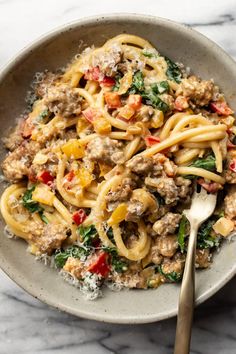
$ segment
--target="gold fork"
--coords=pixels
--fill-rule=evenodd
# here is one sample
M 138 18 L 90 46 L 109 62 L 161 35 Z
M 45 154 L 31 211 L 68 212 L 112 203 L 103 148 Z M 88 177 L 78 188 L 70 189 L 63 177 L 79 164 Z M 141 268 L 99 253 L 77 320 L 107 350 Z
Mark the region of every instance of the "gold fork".
M 194 192 L 190 209 L 183 211 L 190 223 L 190 233 L 187 253 L 184 271 L 180 293 L 176 332 L 174 354 L 188 354 L 190 349 L 191 333 L 194 306 L 195 304 L 195 259 L 196 251 L 197 233 L 200 226 L 207 218 L 211 216 L 215 208 L 217 196 L 216 194 L 208 194 L 202 187 L 200 193 Z

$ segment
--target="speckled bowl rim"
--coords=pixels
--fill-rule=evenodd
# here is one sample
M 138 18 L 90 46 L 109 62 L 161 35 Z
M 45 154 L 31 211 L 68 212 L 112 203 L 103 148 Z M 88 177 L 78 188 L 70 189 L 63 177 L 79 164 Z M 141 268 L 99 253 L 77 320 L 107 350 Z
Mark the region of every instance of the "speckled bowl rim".
M 219 46 L 205 36 L 188 26 L 168 19 L 155 16 L 132 13 L 112 13 L 110 14 L 102 14 L 79 19 L 60 26 L 48 32 L 32 42 L 17 53 L 13 58 L 9 60 L 7 64 L 1 68 L 0 77 L 0 82 L 4 80 L 4 79 L 21 60 L 25 58 L 38 47 L 51 38 L 60 34 L 71 30 L 79 25 L 85 26 L 96 23 L 104 23 L 107 21 L 114 21 L 118 19 L 129 21 L 143 22 L 144 20 L 161 25 L 167 26 L 171 29 L 175 29 L 181 32 L 187 32 L 195 39 L 211 51 L 215 51 L 217 55 L 221 54 L 228 65 L 236 66 L 236 62 Z M 130 324 L 136 324 L 149 323 L 162 320 L 173 317 L 177 314 L 177 308 L 173 310 L 160 314 L 156 313 L 152 315 L 145 316 L 137 318 L 138 317 L 117 318 L 109 317 L 109 314 L 103 315 L 98 315 L 95 313 L 89 314 L 78 308 L 75 309 L 65 305 L 57 303 L 40 294 L 36 293 L 33 287 L 23 278 L 18 279 L 12 271 L 7 262 L 0 258 L 0 267 L 6 275 L 29 294 L 47 304 L 57 309 L 80 317 L 103 322 Z M 196 302 L 196 306 L 207 300 L 225 285 L 230 280 L 236 275 L 236 263 L 235 266 L 228 272 L 223 280 L 217 282 L 203 294 L 197 297 Z

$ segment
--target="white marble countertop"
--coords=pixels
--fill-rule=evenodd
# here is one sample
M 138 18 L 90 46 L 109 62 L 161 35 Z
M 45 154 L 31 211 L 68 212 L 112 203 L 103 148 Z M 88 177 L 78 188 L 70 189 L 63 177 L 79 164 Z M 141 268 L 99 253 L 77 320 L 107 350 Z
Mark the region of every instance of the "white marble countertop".
M 0 272 L 0 354 L 29 353 L 64 353 L 103 354 L 110 353 L 129 354 L 133 353 L 160 354 L 172 354 L 173 346 L 175 328 L 175 319 L 168 320 L 153 324 L 136 326 L 104 324 L 78 318 L 62 313 L 50 308 L 27 294 Z M 98 1 L 90 0 L 0 0 L 0 66 L 4 65 L 19 50 L 34 39 L 57 26 L 82 17 L 97 14 L 113 12 L 131 12 L 153 14 L 175 20 L 192 26 L 219 44 L 231 55 L 236 59 L 236 4 L 236 0 L 212 1 L 200 0 L 196 1 L 184 0 L 161 0 L 157 1 L 153 0 L 138 1 L 134 0 L 122 0 L 118 1 L 104 0 Z M 204 304 L 197 308 L 193 327 L 192 354 L 236 354 L 236 277 L 230 283 Z

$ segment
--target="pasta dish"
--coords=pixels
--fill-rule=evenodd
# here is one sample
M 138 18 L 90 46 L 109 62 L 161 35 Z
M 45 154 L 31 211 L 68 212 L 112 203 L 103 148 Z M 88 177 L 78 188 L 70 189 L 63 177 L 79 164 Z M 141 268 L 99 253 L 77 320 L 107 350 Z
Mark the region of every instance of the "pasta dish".
M 163 283 L 181 281 L 188 243 L 189 223 L 182 211 L 190 206 L 193 190 L 201 186 L 210 193 L 218 193 L 218 201 L 215 213 L 199 228 L 196 257 L 196 268 L 207 268 L 211 264 L 213 251 L 220 246 L 221 241 L 232 234 L 235 227 L 236 209 L 236 193 L 229 194 L 229 185 L 236 184 L 236 128 L 232 110 L 213 80 L 204 80 L 189 73 L 190 69 L 162 55 L 145 39 L 130 34 L 122 34 L 108 40 L 101 48 L 89 47 L 71 61 L 66 68 L 53 73 L 48 71 L 36 74 L 28 100 L 29 109 L 17 119 L 17 123 L 10 135 L 3 140 L 8 152 L 2 164 L 3 175 L 9 183 L 1 198 L 1 213 L 6 223 L 6 234 L 22 238 L 27 242 L 30 253 L 56 267 L 65 278 L 90 294 L 90 298 L 98 297 L 102 285 L 106 284 L 113 288 L 156 288 Z

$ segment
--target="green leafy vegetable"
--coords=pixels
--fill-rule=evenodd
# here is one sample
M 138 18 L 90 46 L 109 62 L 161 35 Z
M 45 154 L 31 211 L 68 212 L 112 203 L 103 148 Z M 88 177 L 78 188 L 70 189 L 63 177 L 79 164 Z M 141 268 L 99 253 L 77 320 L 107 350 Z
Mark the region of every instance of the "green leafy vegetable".
M 120 81 L 122 77 L 120 74 L 118 74 L 115 76 L 115 80 L 116 82 L 112 89 L 112 91 L 118 91 L 120 87 Z
M 182 78 L 182 74 L 178 66 L 172 61 L 167 57 L 165 57 L 165 59 L 167 63 L 167 69 L 166 74 L 169 79 L 178 83 L 180 83 Z
M 169 106 L 155 93 L 151 90 L 152 91 L 147 91 L 142 94 L 142 96 L 146 101 L 146 103 L 153 106 L 153 107 L 158 109 L 164 112 L 165 113 L 169 108 Z
M 30 213 L 39 212 L 39 213 L 43 212 L 44 209 L 41 207 L 39 203 L 32 200 L 32 194 L 35 188 L 35 186 L 32 186 L 32 187 L 26 190 L 22 198 L 23 205 Z
M 218 247 L 220 244 L 220 237 L 216 236 L 214 233 L 213 228 L 212 228 L 217 219 L 221 217 L 220 214 L 219 215 L 215 215 L 206 221 L 200 226 L 197 237 L 197 248 L 203 249 L 206 248 Z M 181 252 L 185 252 L 185 239 L 188 233 L 188 232 L 187 228 L 189 224 L 188 219 L 184 216 L 183 216 L 180 223 L 178 234 L 178 242 Z
M 169 91 L 169 86 L 168 81 L 160 81 L 162 82 L 154 83 L 151 87 L 153 92 L 157 94 L 162 94 Z
M 32 186 L 32 187 L 26 190 L 22 198 L 23 206 L 31 213 L 39 212 L 38 213 L 42 221 L 46 224 L 50 223 L 49 222 L 49 221 L 45 215 L 43 214 L 44 209 L 39 203 L 32 200 L 32 194 L 35 188 L 35 186 Z
M 163 272 L 162 267 L 160 264 L 157 268 L 158 272 L 161 274 L 167 279 L 171 282 L 177 282 L 181 281 L 182 277 L 182 274 L 180 273 L 174 272 L 176 271 L 168 273 Z
M 131 88 L 129 89 L 129 93 L 132 94 L 139 93 L 139 94 L 143 92 L 145 88 L 144 86 L 144 82 L 143 73 L 141 71 L 137 71 L 133 76 L 133 79 Z
M 177 240 L 178 238 L 178 244 L 182 253 L 185 251 L 185 242 L 186 232 L 186 228 L 188 224 L 188 220 L 184 214 L 180 222 L 178 233 Z
M 216 164 L 215 157 L 211 155 L 206 156 L 208 157 L 198 159 L 196 160 L 191 164 L 189 166 L 193 167 L 202 168 L 207 170 L 213 172 L 216 170 Z M 198 177 L 194 175 L 185 175 L 184 178 L 190 179 L 194 179 Z
M 103 247 L 103 250 L 108 253 L 110 254 L 111 258 L 111 264 L 114 270 L 119 273 L 125 272 L 128 269 L 127 264 L 122 258 L 118 256 L 117 249 L 113 247 Z
M 65 264 L 67 260 L 69 257 L 78 258 L 86 257 L 88 254 L 88 250 L 87 250 L 84 248 L 74 245 L 73 245 L 64 250 L 58 250 L 55 252 L 55 256 L 54 260 L 57 268 L 62 268 Z
M 43 212 L 39 212 L 39 215 L 42 221 L 46 224 L 50 223 L 49 222 L 49 221 L 45 215 L 44 216 Z
M 213 231 L 212 227 L 216 220 L 215 218 L 211 218 L 204 222 L 199 229 L 197 237 L 197 248 L 203 249 L 206 248 L 218 247 L 220 244 L 220 237 L 214 235 L 212 231 Z
M 113 231 L 111 227 L 110 227 L 106 233 L 109 239 L 112 243 L 115 243 Z
M 158 92 L 159 94 L 164 92 L 169 89 L 169 86 L 167 81 L 163 81 L 159 83 L 154 85 L 149 91 L 145 90 L 143 74 L 141 71 L 137 71 L 134 75 L 132 85 L 128 92 L 130 94 L 140 94 L 147 104 L 152 105 L 153 107 L 165 112 L 169 109 L 169 106 L 158 96 Z
M 49 113 L 49 111 L 50 110 L 46 109 L 42 111 L 36 119 L 39 123 L 40 122 L 44 120 L 44 119 L 48 117 Z
M 211 155 L 209 155 L 205 158 L 201 158 L 194 161 L 190 166 L 193 167 L 202 168 L 207 170 L 210 171 L 214 172 L 216 169 L 216 164 L 215 157 Z
M 87 227 L 81 226 L 79 226 L 77 230 L 83 241 L 84 246 L 91 246 L 92 244 L 92 243 L 97 236 L 97 231 L 94 225 L 91 225 Z

